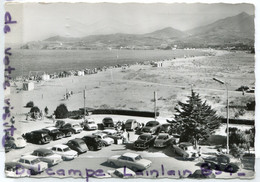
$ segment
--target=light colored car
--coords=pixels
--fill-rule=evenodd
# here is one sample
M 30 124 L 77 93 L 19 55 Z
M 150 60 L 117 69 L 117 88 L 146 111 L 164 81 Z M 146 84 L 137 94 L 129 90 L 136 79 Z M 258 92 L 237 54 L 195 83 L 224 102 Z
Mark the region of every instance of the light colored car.
M 143 159 L 141 156 L 141 155 L 134 153 L 129 153 L 131 152 L 120 155 L 116 155 L 109 158 L 108 157 L 107 163 L 114 167 L 116 166 L 120 167 L 124 167 L 124 166 L 133 170 L 134 171 L 144 170 L 150 167 L 152 162 L 146 159 Z
M 166 133 L 160 133 L 156 138 L 154 142 L 154 147 L 164 147 L 168 146 L 171 142 L 173 138 L 173 137 Z
M 5 145 L 10 146 L 10 147 L 15 149 L 18 148 L 24 148 L 27 144 L 26 140 L 21 136 L 17 135 L 13 135 L 13 136 L 8 135 L 6 138 L 5 143 Z
M 30 175 L 30 171 L 28 174 L 28 167 L 27 170 L 25 170 L 26 168 L 19 163 L 15 162 L 8 162 L 6 163 L 5 164 L 5 175 L 8 177 L 16 178 L 25 177 L 29 177 Z
M 75 151 L 70 149 L 67 145 L 59 144 L 54 146 L 51 149 L 53 152 L 59 155 L 61 155 L 63 160 L 71 160 L 77 157 L 78 155 L 79 154 Z
M 187 142 L 182 142 L 184 143 L 180 143 L 177 147 L 177 145 L 172 145 L 173 149 L 173 152 L 185 159 L 189 158 L 193 158 L 198 157 L 198 151 L 194 149 L 194 147 L 191 143 Z
M 95 133 L 92 134 L 96 136 L 97 136 L 105 146 L 106 146 L 110 145 L 114 143 L 114 139 L 113 139 L 109 137 L 108 136 L 107 134 L 99 132 Z
M 121 168 L 120 168 L 113 170 L 109 170 L 106 172 L 110 175 L 112 176 L 110 177 L 128 178 L 131 178 L 136 177 L 136 173 L 133 171 L 125 167 Z
M 43 148 L 40 148 L 35 150 L 30 154 L 37 157 L 42 161 L 48 163 L 48 167 L 55 165 L 61 162 L 62 162 L 62 158 L 61 155 L 56 154 L 51 150 Z
M 119 132 L 113 129 L 106 129 L 101 132 L 107 134 L 107 136 L 113 139 L 115 144 L 119 144 L 123 142 L 123 137 L 121 133 L 117 133 Z
M 87 119 L 84 123 L 83 126 L 84 124 L 84 129 L 87 130 L 97 130 L 98 128 L 97 124 L 96 124 L 94 119 L 90 118 L 91 119 Z
M 127 120 L 126 120 L 125 124 L 125 128 L 128 132 L 130 130 L 131 131 L 139 129 L 141 126 L 141 124 L 134 119 L 129 119 Z
M 30 168 L 31 174 L 37 174 L 42 172 L 46 169 L 48 168 L 48 163 L 44 162 L 41 161 L 38 157 L 30 155 L 25 155 L 27 156 L 23 156 L 18 160 L 18 164 L 19 163 L 23 166 L 27 168 Z

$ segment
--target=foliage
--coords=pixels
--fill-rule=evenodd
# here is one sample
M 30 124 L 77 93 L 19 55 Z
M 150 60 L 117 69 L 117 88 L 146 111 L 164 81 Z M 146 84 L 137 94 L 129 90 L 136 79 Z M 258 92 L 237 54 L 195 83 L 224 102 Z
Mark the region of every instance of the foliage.
M 26 105 L 26 107 L 32 108 L 33 106 L 34 108 L 34 102 L 33 101 L 29 101 Z
M 55 115 L 57 119 L 66 118 L 67 118 L 68 114 L 69 113 L 66 105 L 64 104 L 60 104 L 56 109 L 54 112 Z
M 179 107 L 174 108 L 178 112 L 175 116 L 176 122 L 176 127 L 182 128 L 181 129 L 181 140 L 184 141 L 195 141 L 195 146 L 199 140 L 202 141 L 206 141 L 210 135 L 214 133 L 215 130 L 219 127 L 221 123 L 220 118 L 216 115 L 216 111 L 211 108 L 206 102 L 207 101 L 202 101 L 199 95 L 192 91 L 191 96 L 188 97 L 188 100 L 184 103 L 179 101 L 178 104 Z

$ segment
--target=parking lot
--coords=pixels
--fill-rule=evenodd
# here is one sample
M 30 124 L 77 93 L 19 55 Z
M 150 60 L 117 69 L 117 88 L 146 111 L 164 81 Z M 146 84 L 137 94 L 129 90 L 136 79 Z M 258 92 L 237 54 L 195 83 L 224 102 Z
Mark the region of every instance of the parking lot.
M 159 148 L 150 147 L 149 149 L 142 151 L 137 151 L 133 149 L 133 143 L 138 137 L 133 130 L 130 133 L 130 141 L 127 143 L 117 145 L 113 144 L 98 151 L 89 151 L 80 155 L 72 161 L 64 161 L 52 167 L 47 171 L 32 177 L 35 177 L 52 176 L 59 177 L 66 176 L 81 177 L 85 178 L 88 170 L 91 177 L 92 173 L 91 170 L 95 171 L 101 168 L 105 173 L 109 170 L 115 169 L 106 162 L 108 158 L 114 155 L 120 155 L 129 152 L 138 153 L 144 158 L 150 160 L 152 163 L 150 167 L 139 176 L 150 178 L 162 177 L 173 178 L 187 177 L 190 172 L 194 172 L 195 170 L 200 169 L 201 161 L 200 159 L 190 160 L 184 160 L 175 154 L 173 152 L 171 146 L 164 148 Z M 75 138 L 80 138 L 86 135 L 90 135 L 97 131 L 87 131 L 83 130 L 81 133 L 72 135 L 71 137 L 63 138 L 59 140 L 53 141 L 47 144 L 43 145 L 28 143 L 25 148 L 12 150 L 6 154 L 6 161 L 8 162 L 18 160 L 21 155 L 29 154 L 37 148 L 50 148 L 57 144 L 64 144 L 68 141 Z M 244 177 L 253 176 L 254 172 L 250 170 L 241 169 L 236 173 L 229 173 L 222 172 L 215 177 L 219 178 L 230 178 L 230 176 L 235 177 Z M 45 127 L 54 125 L 51 120 L 41 120 L 37 125 L 33 120 L 32 123 L 22 123 L 24 124 L 33 125 L 30 128 L 22 127 L 27 130 L 22 132 L 27 132 Z M 115 121 L 120 120 L 125 120 L 131 118 L 135 118 L 137 121 L 145 123 L 154 119 L 148 118 L 124 116 L 111 116 Z M 202 154 L 205 156 L 215 152 L 214 146 L 202 146 Z M 93 115 L 92 117 L 97 123 L 101 122 L 105 115 Z M 157 118 L 161 123 L 166 122 L 165 118 Z M 80 170 L 77 172 L 68 172 L 71 170 Z M 240 173 L 244 173 L 244 176 L 240 176 Z M 214 170 L 213 173 L 217 173 Z

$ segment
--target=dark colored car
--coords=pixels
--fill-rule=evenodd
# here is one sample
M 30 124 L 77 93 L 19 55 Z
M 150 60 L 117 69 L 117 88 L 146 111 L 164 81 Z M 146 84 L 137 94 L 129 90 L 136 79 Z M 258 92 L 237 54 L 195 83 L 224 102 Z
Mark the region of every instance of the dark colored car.
M 226 154 L 222 154 L 217 156 L 209 157 L 204 159 L 204 163 L 201 166 L 201 168 L 207 169 L 211 169 L 215 170 L 228 172 L 230 173 L 234 173 L 238 171 L 241 165 L 242 165 L 240 161 L 232 156 L 233 155 Z
M 201 177 L 201 179 L 208 178 L 216 178 L 216 176 L 213 172 L 209 174 L 210 173 L 206 172 L 205 173 L 201 170 L 199 169 L 197 170 L 193 173 L 188 176 L 188 178 L 200 179 Z
M 41 130 L 48 132 L 49 135 L 51 136 L 53 140 L 57 140 L 62 138 L 65 137 L 65 134 L 57 129 L 56 127 L 48 127 Z
M 112 118 L 110 117 L 105 117 L 102 121 L 102 123 L 105 129 L 106 128 L 114 128 L 115 126 L 115 125 Z
M 86 144 L 88 148 L 90 151 L 99 150 L 102 148 L 102 143 L 101 141 L 97 136 L 93 135 L 89 135 L 82 137 L 82 139 Z
M 73 132 L 74 134 L 74 130 L 71 128 L 59 128 L 57 129 L 65 135 L 65 137 L 69 137 L 72 136 Z
M 144 133 L 143 135 L 142 133 L 134 143 L 134 148 L 137 149 L 147 149 L 154 144 L 154 142 L 156 138 L 156 137 L 148 133 Z
M 29 177 L 31 174 L 30 169 L 28 167 L 24 166 L 17 162 L 6 162 L 5 165 L 5 173 L 7 177 Z M 19 173 L 16 172 L 19 171 Z M 20 172 L 23 171 L 25 172 Z
M 69 140 L 66 145 L 67 145 L 73 150 L 77 151 L 78 153 L 79 154 L 87 152 L 88 148 L 85 142 L 83 142 L 85 141 L 79 138 L 74 138 L 76 139 Z
M 49 132 L 47 132 L 43 130 L 37 130 L 30 132 L 22 135 L 24 139 L 28 142 L 40 144 L 46 144 L 50 142 L 52 138 L 51 137 L 48 133 Z
M 159 122 L 157 121 L 150 121 L 148 122 L 147 122 L 145 126 L 142 130 L 143 133 L 148 133 L 155 134 L 160 132 L 161 126 Z

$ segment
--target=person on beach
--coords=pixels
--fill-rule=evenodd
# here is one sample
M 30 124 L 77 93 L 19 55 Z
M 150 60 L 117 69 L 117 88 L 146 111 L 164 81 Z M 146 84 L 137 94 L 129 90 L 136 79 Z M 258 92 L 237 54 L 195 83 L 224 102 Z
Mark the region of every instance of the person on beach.
M 15 117 L 13 115 L 11 119 L 10 120 L 10 121 L 12 124 L 13 126 L 15 123 Z
M 47 105 L 44 110 L 45 114 L 46 117 L 48 114 L 48 110 L 49 112 Z
M 54 113 L 52 116 L 53 123 L 55 123 L 56 119 L 56 117 Z

